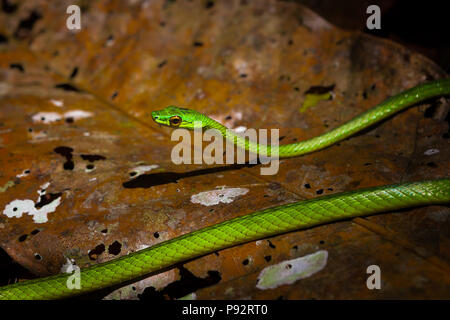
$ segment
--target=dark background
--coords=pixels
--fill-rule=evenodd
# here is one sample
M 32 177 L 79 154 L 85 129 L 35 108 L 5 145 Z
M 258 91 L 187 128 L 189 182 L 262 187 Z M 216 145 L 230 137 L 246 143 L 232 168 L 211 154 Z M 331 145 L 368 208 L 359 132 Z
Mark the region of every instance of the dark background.
M 396 0 L 283 0 L 283 1 L 300 3 L 308 7 L 336 26 L 345 29 L 361 31 L 392 40 L 423 54 L 437 63 L 448 73 L 450 72 L 450 18 L 449 1 L 436 1 L 432 0 L 426 1 Z M 367 7 L 372 4 L 380 6 L 381 12 L 381 30 L 367 30 L 366 25 L 366 19 L 370 16 L 366 12 Z

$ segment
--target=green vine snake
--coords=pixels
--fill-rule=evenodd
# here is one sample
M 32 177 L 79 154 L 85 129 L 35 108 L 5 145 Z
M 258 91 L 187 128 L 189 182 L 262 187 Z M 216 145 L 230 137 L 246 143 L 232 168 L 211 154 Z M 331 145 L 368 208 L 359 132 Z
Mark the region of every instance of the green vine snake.
M 177 263 L 235 245 L 271 236 L 334 221 L 417 206 L 450 203 L 450 177 L 436 180 L 415 182 L 384 186 L 330 195 L 265 209 L 195 231 L 104 263 L 81 269 L 80 278 L 81 289 L 71 289 L 66 285 L 71 274 L 61 274 L 17 283 L 0 288 L 0 299 L 47 299 L 62 298 L 89 292 L 125 282 L 171 266 Z M 226 136 L 226 127 L 197 111 L 170 106 L 160 111 L 151 112 L 154 122 L 171 127 L 193 129 L 195 122 L 200 122 L 204 129 L 214 128 L 220 131 L 225 138 L 229 139 L 239 146 L 255 153 L 263 151 L 268 155 L 278 154 L 280 158 L 297 156 L 322 149 L 346 138 L 408 107 L 433 97 L 450 95 L 450 79 L 443 79 L 419 85 L 396 95 L 340 126 L 324 134 L 304 141 L 280 146 L 277 150 L 271 150 L 233 134 Z

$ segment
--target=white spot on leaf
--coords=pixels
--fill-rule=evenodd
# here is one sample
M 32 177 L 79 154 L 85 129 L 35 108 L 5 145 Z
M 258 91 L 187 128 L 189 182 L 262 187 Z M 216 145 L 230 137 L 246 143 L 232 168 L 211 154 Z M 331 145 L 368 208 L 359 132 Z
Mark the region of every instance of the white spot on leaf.
M 136 177 L 146 172 L 148 172 L 159 167 L 159 165 L 155 164 L 153 165 L 143 165 L 135 167 L 130 170 L 130 174 L 132 172 L 136 173 L 131 176 Z
M 92 116 L 92 113 L 90 112 L 85 111 L 81 110 L 74 110 L 64 113 L 64 118 L 72 118 L 73 120 L 77 120 L 90 117 Z
M 242 188 L 227 188 L 223 185 L 220 189 L 202 192 L 198 194 L 191 196 L 191 203 L 198 203 L 206 206 L 210 206 L 219 204 L 220 202 L 225 203 L 229 203 L 233 202 L 235 197 L 247 194 L 250 189 Z
M 243 126 L 239 126 L 233 129 L 236 133 L 244 133 L 247 129 L 247 127 Z
M 62 100 L 51 99 L 50 102 L 55 106 L 59 107 L 63 107 L 64 104 Z
M 32 116 L 33 123 L 34 122 L 36 122 L 48 124 L 53 122 L 58 121 L 62 119 L 62 117 L 59 113 L 55 112 L 40 112 Z
M 35 223 L 44 223 L 48 221 L 47 214 L 55 211 L 57 206 L 61 203 L 61 197 L 58 197 L 51 202 L 45 205 L 38 209 L 35 206 L 35 202 L 29 199 L 19 200 L 21 199 L 14 200 L 5 206 L 5 209 L 3 210 L 3 214 L 10 218 L 14 217 L 19 218 L 24 214 L 28 214 L 32 216 Z M 39 203 L 42 195 L 45 195 L 46 191 L 45 189 L 49 186 L 49 183 L 44 183 L 37 192 L 39 195 L 37 203 Z
M 438 149 L 429 149 L 425 151 L 424 154 L 428 156 L 430 156 L 438 153 L 441 151 Z
M 328 252 L 325 250 L 321 250 L 312 254 L 290 260 L 287 260 L 277 264 L 264 268 L 259 275 L 258 278 L 257 288 L 263 290 L 268 289 L 272 289 L 285 284 L 291 284 L 301 279 L 307 278 L 323 269 L 326 265 L 328 256 Z
M 64 118 L 65 119 L 71 118 L 75 121 L 80 119 L 87 118 L 92 116 L 92 113 L 90 112 L 85 111 L 81 110 L 71 110 L 61 115 L 60 113 L 56 112 L 40 112 L 32 116 L 32 118 L 33 122 L 37 123 L 41 123 L 48 124 L 58 121 Z
M 20 174 L 16 175 L 17 178 L 21 178 L 26 176 L 29 175 L 30 171 L 31 170 L 27 169 L 25 170 Z

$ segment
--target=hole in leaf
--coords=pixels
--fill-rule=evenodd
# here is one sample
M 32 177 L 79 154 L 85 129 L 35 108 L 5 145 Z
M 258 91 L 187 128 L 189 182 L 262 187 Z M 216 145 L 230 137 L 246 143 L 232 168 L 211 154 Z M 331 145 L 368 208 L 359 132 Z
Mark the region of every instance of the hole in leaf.
M 333 84 L 329 86 L 311 86 L 306 92 L 305 90 L 305 94 L 310 94 L 321 95 L 327 93 L 331 91 L 335 88 L 335 84 Z
M 52 202 L 56 199 L 60 197 L 61 197 L 62 193 L 61 192 L 59 193 L 51 193 L 43 195 L 41 197 L 39 202 L 35 204 L 35 206 L 37 209 L 41 208 L 46 205 Z
M 99 244 L 101 245 L 97 245 L 95 248 L 90 251 L 88 255 L 89 255 L 90 260 L 96 260 L 100 254 L 101 255 L 104 251 L 105 253 L 105 245 L 103 244 Z
M 0 35 L 0 44 L 4 43 L 8 43 L 8 38 L 5 36 L 1 34 Z
M 73 170 L 74 166 L 74 162 L 72 161 L 73 155 L 72 156 L 73 149 L 69 147 L 63 146 L 61 146 L 54 149 L 55 152 L 66 158 L 66 162 L 63 165 L 64 170 Z
M 110 254 L 117 255 L 120 253 L 122 246 L 121 242 L 115 241 L 108 247 L 108 251 Z
M 23 73 L 24 73 L 24 68 L 22 64 L 18 63 L 12 63 L 9 65 L 10 69 L 16 69 Z
M 18 6 L 16 3 L 11 3 L 7 0 L 2 0 L 1 3 L 1 7 L 2 11 L 6 13 L 6 14 L 10 14 L 15 12 L 17 10 Z
M 425 118 L 432 118 L 436 111 L 438 105 L 437 103 L 433 103 L 432 105 L 425 110 L 424 115 Z
M 14 33 L 14 36 L 19 39 L 23 39 L 29 36 L 37 20 L 41 19 L 42 15 L 37 11 L 33 10 L 28 17 L 22 20 L 21 20 Z
M 426 163 L 426 165 L 432 168 L 436 168 L 439 166 L 435 163 L 433 162 L 430 162 Z
M 163 66 L 167 64 L 167 60 L 162 61 L 159 65 L 158 63 L 158 68 L 162 68 Z
M 55 88 L 60 89 L 67 91 L 80 92 L 81 90 L 71 84 L 67 83 L 60 83 L 55 85 Z
M 78 67 L 75 67 L 72 71 L 69 77 L 71 79 L 75 78 L 78 73 Z
M 82 154 L 81 157 L 84 160 L 88 160 L 86 161 L 92 162 L 100 160 L 104 160 L 107 158 L 101 155 L 96 155 Z

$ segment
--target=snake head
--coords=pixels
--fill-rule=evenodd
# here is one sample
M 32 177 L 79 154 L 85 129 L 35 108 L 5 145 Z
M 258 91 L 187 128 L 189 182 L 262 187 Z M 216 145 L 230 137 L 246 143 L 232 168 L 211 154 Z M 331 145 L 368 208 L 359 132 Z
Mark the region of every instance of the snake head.
M 194 110 L 176 107 L 177 106 L 169 106 L 161 110 L 151 112 L 152 119 L 157 123 L 164 126 L 168 126 L 174 128 L 179 128 L 194 129 L 194 126 L 198 124 L 202 128 L 204 125 L 204 116 L 200 113 Z

